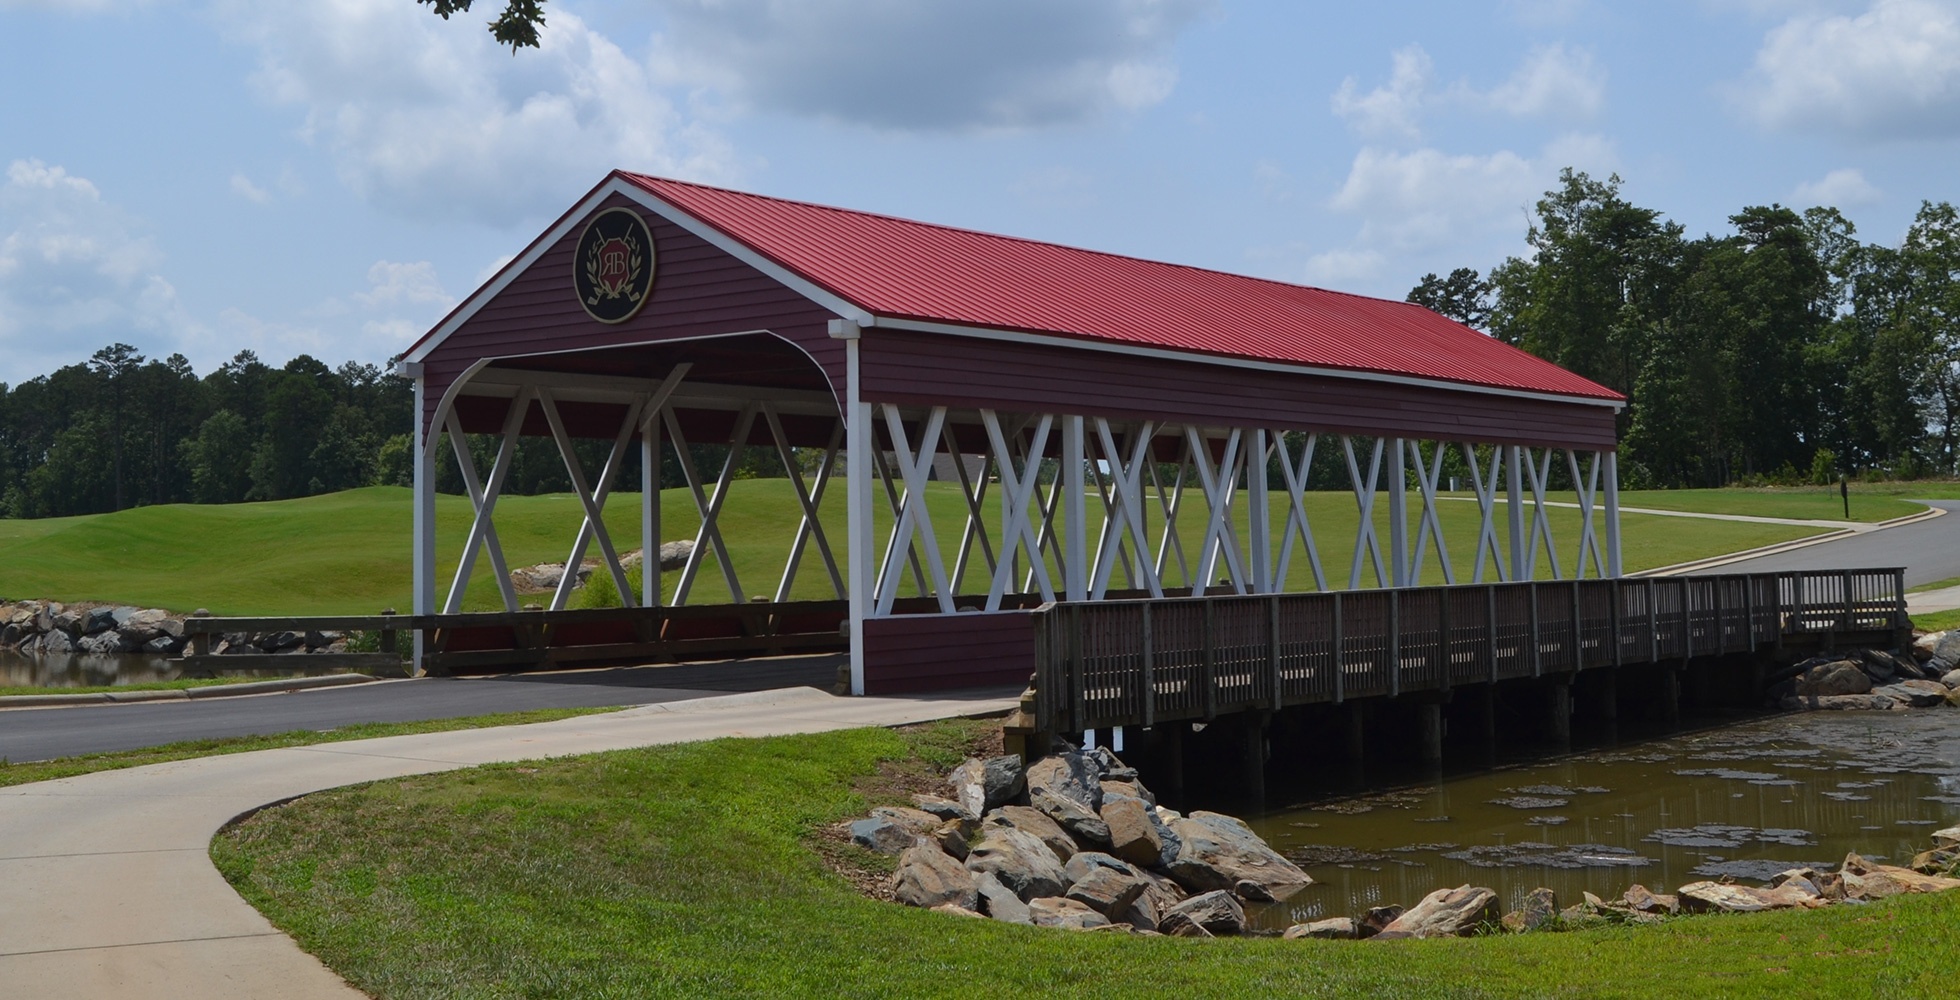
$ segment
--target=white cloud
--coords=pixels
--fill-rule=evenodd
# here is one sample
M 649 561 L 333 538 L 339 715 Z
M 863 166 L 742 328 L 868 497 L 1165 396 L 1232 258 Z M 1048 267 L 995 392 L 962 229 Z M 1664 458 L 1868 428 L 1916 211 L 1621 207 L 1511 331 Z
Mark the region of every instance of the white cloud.
M 1845 168 L 1831 171 L 1819 180 L 1800 184 L 1794 194 L 1793 201 L 1800 205 L 1809 206 L 1813 205 L 1843 208 L 1870 204 L 1881 198 L 1881 192 L 1866 179 L 1859 169 Z
M 1158 104 L 1170 94 L 1177 77 L 1171 49 L 1177 36 L 1213 4 L 1208 0 L 992 0 L 986 3 L 919 3 L 908 0 L 833 0 L 820 4 L 788 0 L 663 0 L 669 30 L 657 41 L 657 61 L 668 80 L 717 92 L 735 107 L 810 116 L 894 130 L 947 131 L 1024 128 L 1075 123 Z
M 1365 136 L 1420 138 L 1422 117 L 1430 110 L 1471 110 L 1523 118 L 1582 120 L 1596 116 L 1604 104 L 1606 73 L 1589 50 L 1559 43 L 1531 50 L 1507 80 L 1487 90 L 1479 89 L 1464 80 L 1435 90 L 1433 61 L 1422 47 L 1416 44 L 1393 52 L 1390 81 L 1363 94 L 1356 77 L 1345 78 L 1331 99 L 1332 109 Z
M 371 266 L 367 275 L 370 286 L 368 291 L 356 294 L 355 299 L 368 307 L 382 307 L 400 304 L 453 304 L 453 300 L 438 281 L 433 264 L 427 261 L 401 263 L 382 260 Z
M 304 109 L 301 136 L 329 153 L 343 182 L 364 199 L 393 212 L 414 217 L 464 218 L 500 226 L 556 210 L 615 167 L 704 179 L 722 179 L 729 171 L 727 146 L 713 133 L 684 119 L 653 82 L 649 69 L 563 7 L 552 5 L 539 48 L 515 57 L 468 19 L 446 22 L 405 0 L 309 0 L 303 4 L 217 0 L 219 19 L 233 36 L 257 48 L 260 62 L 253 82 L 266 101 Z
M 1858 16 L 1800 13 L 1769 32 L 1758 52 L 1752 76 L 1737 92 L 1742 106 L 1766 127 L 1795 130 L 1821 129 L 1862 136 L 1949 137 L 1960 133 L 1960 3 L 1953 0 L 1877 0 Z
M 229 186 L 233 193 L 250 202 L 261 205 L 268 204 L 271 200 L 270 193 L 258 186 L 241 173 L 234 173 L 230 179 Z
M 78 359 L 111 340 L 136 341 L 145 351 L 170 350 L 198 328 L 180 304 L 175 288 L 160 272 L 164 256 L 130 216 L 103 198 L 96 185 L 57 166 L 30 159 L 12 161 L 0 186 L 0 359 L 0 380 L 30 377 Z
M 1332 289 L 1343 290 L 1371 283 L 1379 277 L 1386 263 L 1386 258 L 1379 251 L 1343 249 L 1313 255 L 1308 258 L 1303 271 L 1303 279 L 1307 284 Z

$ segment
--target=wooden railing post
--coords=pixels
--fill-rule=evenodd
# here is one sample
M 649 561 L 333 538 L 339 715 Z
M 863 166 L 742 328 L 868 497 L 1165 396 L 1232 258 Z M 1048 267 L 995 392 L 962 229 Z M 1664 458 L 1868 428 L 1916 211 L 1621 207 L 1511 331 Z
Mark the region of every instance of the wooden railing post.
M 1485 588 L 1486 596 L 1486 640 L 1487 662 L 1490 683 L 1495 684 L 1500 679 L 1496 651 L 1498 640 L 1497 605 L 1495 595 L 1497 587 L 1493 584 L 1486 584 Z
M 1284 708 L 1282 668 L 1280 643 L 1281 625 L 1280 597 L 1275 595 L 1269 598 L 1269 666 L 1271 681 L 1271 707 L 1275 712 Z
M 1203 601 L 1202 663 L 1201 690 L 1203 718 L 1208 722 L 1216 717 L 1216 659 L 1214 623 L 1216 598 L 1206 597 Z
M 1615 668 L 1624 664 L 1624 637 L 1622 633 L 1624 613 L 1624 586 L 1622 578 L 1614 577 L 1610 587 L 1610 623 L 1613 645 L 1613 657 L 1612 662 Z
M 1387 644 L 1389 675 L 1389 697 L 1398 697 L 1400 692 L 1399 603 L 1400 591 L 1392 588 L 1389 592 L 1389 614 Z
M 1542 659 L 1539 602 L 1539 584 L 1535 582 L 1528 585 L 1531 653 L 1533 677 L 1542 677 Z
M 1333 673 L 1333 682 L 1334 704 L 1341 704 L 1345 701 L 1344 682 L 1343 645 L 1343 613 L 1341 592 L 1335 591 L 1332 595 L 1332 643 L 1331 654 Z
M 1083 609 L 1077 604 L 1069 607 L 1070 625 L 1067 636 L 1069 645 L 1067 663 L 1070 703 L 1068 731 L 1078 732 L 1086 728 L 1086 686 L 1084 674 L 1083 655 L 1084 640 L 1082 618 Z
M 378 648 L 381 653 L 398 654 L 399 649 L 396 630 L 390 627 L 384 627 L 379 632 Z M 397 614 L 395 608 L 386 608 L 379 613 L 384 616 L 393 616 Z
M 1452 687 L 1453 658 L 1452 651 L 1451 610 L 1453 589 L 1446 587 L 1438 590 L 1439 609 L 1438 640 L 1437 646 L 1441 661 L 1440 689 L 1447 691 Z
M 1141 663 L 1142 679 L 1142 727 L 1149 728 L 1155 724 L 1155 701 L 1156 693 L 1154 673 L 1154 645 L 1152 604 L 1146 601 L 1142 606 L 1142 627 L 1141 631 L 1142 653 Z
M 1654 578 L 1650 577 L 1646 579 L 1646 601 L 1648 610 L 1650 647 L 1648 663 L 1658 663 L 1660 659 L 1658 652 L 1659 624 L 1657 602 L 1658 590 Z
M 1691 582 L 1683 577 L 1680 581 L 1683 628 L 1683 660 L 1691 659 L 1694 654 L 1692 591 Z
M 1572 612 L 1572 622 L 1571 633 L 1573 641 L 1572 670 L 1575 674 L 1584 668 L 1583 651 L 1584 636 L 1581 585 L 1579 580 L 1574 579 L 1571 584 Z
M 199 630 L 192 633 L 191 647 L 194 656 L 206 656 L 211 655 L 211 632 Z M 193 612 L 193 618 L 209 618 L 211 613 L 206 609 L 200 608 Z

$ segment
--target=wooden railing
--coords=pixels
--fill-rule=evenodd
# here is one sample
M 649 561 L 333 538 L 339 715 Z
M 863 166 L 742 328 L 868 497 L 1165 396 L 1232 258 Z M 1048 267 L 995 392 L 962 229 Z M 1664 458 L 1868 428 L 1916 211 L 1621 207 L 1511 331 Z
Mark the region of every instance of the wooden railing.
M 1037 725 L 1052 732 L 1214 717 L 1240 711 L 1445 689 L 1456 686 L 1759 649 L 1799 636 L 1835 640 L 1840 634 L 1890 632 L 1905 624 L 1903 569 L 1858 570 L 1495 584 L 1322 593 L 1056 603 L 1035 611 Z

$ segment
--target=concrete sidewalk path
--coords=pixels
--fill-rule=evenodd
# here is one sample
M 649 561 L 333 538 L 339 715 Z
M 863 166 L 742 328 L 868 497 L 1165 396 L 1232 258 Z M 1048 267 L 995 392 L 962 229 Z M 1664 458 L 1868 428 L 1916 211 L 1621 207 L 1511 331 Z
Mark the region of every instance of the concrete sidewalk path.
M 295 944 L 234 892 L 208 859 L 208 844 L 224 824 L 241 814 L 288 798 L 354 783 L 503 762 L 726 737 L 749 737 L 904 724 L 1011 709 L 1020 692 L 994 691 L 920 698 L 839 698 L 807 687 L 693 700 L 539 724 L 392 737 L 192 759 L 0 789 L 0 997 L 183 1000 L 358 998 L 363 996 Z

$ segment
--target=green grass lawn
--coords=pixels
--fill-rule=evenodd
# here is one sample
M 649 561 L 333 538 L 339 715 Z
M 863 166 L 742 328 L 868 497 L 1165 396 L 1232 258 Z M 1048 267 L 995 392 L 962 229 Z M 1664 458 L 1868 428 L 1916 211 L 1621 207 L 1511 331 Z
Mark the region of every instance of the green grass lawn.
M 409 492 L 404 488 L 377 487 L 287 501 L 217 506 L 172 505 L 72 518 L 0 521 L 0 595 L 125 603 L 187 612 L 201 606 L 221 615 L 372 614 L 387 606 L 406 612 L 411 605 Z M 721 519 L 744 596 L 774 594 L 797 519 L 795 502 L 786 480 L 748 480 L 735 483 Z M 1622 517 L 1625 569 L 1637 571 L 1806 536 L 1817 529 L 1628 514 Z M 575 498 L 562 495 L 502 498 L 497 509 L 498 534 L 511 566 L 564 560 L 581 515 Z M 1345 587 L 1350 578 L 1358 514 L 1351 494 L 1309 494 L 1310 518 L 1330 587 Z M 1459 581 L 1470 580 L 1479 518 L 1475 503 L 1451 501 L 1437 506 Z M 471 516 L 465 499 L 448 495 L 438 499 L 438 561 L 443 592 L 457 562 Z M 928 496 L 939 543 L 950 568 L 966 513 L 955 484 L 933 483 Z M 608 527 L 620 550 L 638 547 L 638 494 L 616 494 L 605 512 Z M 685 490 L 663 492 L 664 538 L 692 537 L 699 523 Z M 1581 517 L 1574 509 L 1553 508 L 1549 514 L 1564 573 L 1573 573 Z M 812 545 L 790 596 L 810 600 L 835 597 Z M 495 609 L 500 603 L 487 558 L 482 558 L 466 594 L 465 610 Z M 1193 560 L 1203 528 L 1203 494 L 1187 495 L 1177 530 Z M 848 564 L 843 545 L 844 490 L 831 489 L 821 513 L 841 564 Z M 712 561 L 704 567 L 689 597 L 693 603 L 725 603 L 732 595 Z M 1288 586 L 1310 590 L 1313 583 L 1302 545 L 1295 543 Z M 977 551 L 961 593 L 986 591 Z M 1443 578 L 1433 547 L 1424 559 L 1422 583 L 1441 583 Z M 998 493 L 991 490 L 982 510 L 994 535 L 999 535 Z M 1373 521 L 1386 545 L 1386 500 L 1378 502 Z M 1273 522 L 1283 524 L 1283 497 L 1274 496 Z M 1091 520 L 1100 527 L 1100 500 L 1090 497 Z M 1247 518 L 1241 502 L 1235 521 L 1242 539 Z M 671 602 L 678 574 L 668 573 L 665 586 Z M 881 508 L 880 533 L 890 530 L 889 510 Z M 1173 560 L 1168 584 L 1184 583 Z M 1372 569 L 1365 570 L 1361 585 L 1374 586 Z M 1550 570 L 1550 559 L 1540 554 L 1541 576 Z M 1507 545 L 1507 528 L 1499 524 L 1499 546 Z M 908 577 L 900 593 L 917 593 Z M 1153 510 L 1151 532 L 1162 530 Z
M 356 987 L 376 997 L 884 997 L 909 996 L 1210 997 L 1892 997 L 1950 995 L 1960 959 L 1960 893 L 1812 912 L 1678 918 L 1656 927 L 1429 941 L 1361 942 L 1148 938 L 1019 927 L 910 909 L 866 899 L 825 865 L 822 851 L 860 853 L 812 834 L 871 805 L 855 791 L 883 768 L 911 766 L 944 772 L 962 753 L 972 730 L 949 724 L 906 733 L 876 730 L 672 746 L 394 780 L 318 794 L 262 812 L 221 834 L 211 847 L 215 863 L 250 902 Z
M 1813 520 L 1845 520 L 1844 505 L 1836 486 L 1627 491 L 1621 494 L 1621 506 L 1655 509 Z M 1925 506 L 1911 502 L 1912 498 L 1945 499 L 1960 495 L 1960 489 L 1951 483 L 1909 484 L 1858 484 L 1851 484 L 1850 520 L 1858 522 L 1879 522 L 1920 512 Z M 1896 490 L 1892 487 L 1923 485 L 1923 490 Z

